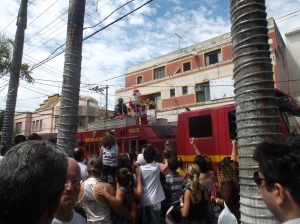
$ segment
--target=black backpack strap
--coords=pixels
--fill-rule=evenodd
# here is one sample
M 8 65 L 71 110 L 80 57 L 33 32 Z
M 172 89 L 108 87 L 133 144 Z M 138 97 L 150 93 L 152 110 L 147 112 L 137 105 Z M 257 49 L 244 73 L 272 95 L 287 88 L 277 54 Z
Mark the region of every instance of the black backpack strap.
M 73 208 L 75 212 L 79 214 L 84 218 L 85 218 L 86 222 L 87 221 L 87 217 L 85 212 L 83 208 L 77 204 L 73 207 Z

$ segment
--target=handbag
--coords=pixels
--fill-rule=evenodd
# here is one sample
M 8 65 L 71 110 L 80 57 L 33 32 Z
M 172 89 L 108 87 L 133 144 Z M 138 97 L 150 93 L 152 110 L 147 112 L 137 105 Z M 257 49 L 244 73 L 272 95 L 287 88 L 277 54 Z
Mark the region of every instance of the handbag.
M 181 224 L 182 220 L 182 216 L 180 206 L 176 206 L 175 205 L 171 206 L 168 210 L 166 214 L 166 224 Z
M 224 208 L 220 215 L 218 219 L 218 224 L 238 224 L 236 217 L 232 214 L 230 210 L 227 206 L 225 202 L 224 203 Z

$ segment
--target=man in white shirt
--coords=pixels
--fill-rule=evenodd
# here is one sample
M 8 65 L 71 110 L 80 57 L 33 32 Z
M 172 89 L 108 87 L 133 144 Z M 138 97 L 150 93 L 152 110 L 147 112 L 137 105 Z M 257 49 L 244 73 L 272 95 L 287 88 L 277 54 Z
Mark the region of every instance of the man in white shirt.
M 300 223 L 300 177 L 299 173 L 300 167 L 300 136 L 295 134 L 291 134 L 278 139 L 267 139 L 258 145 L 253 155 L 253 159 L 259 163 L 259 171 L 255 171 L 253 178 L 257 185 L 261 186 L 261 190 L 264 202 L 265 202 L 268 208 L 281 223 L 286 224 L 296 224 Z
M 88 174 L 86 168 L 86 164 L 84 164 L 84 151 L 82 147 L 76 147 L 73 151 L 73 157 L 77 162 L 79 166 L 81 171 L 81 175 L 82 181 L 86 180 L 88 178 Z
M 76 212 L 73 208 L 78 198 L 78 197 L 80 190 L 81 180 L 80 169 L 77 163 L 74 159 L 70 158 L 68 158 L 68 165 L 67 176 L 63 193 L 62 194 L 60 199 L 60 203 L 58 209 L 55 214 L 53 221 L 52 219 L 52 224 L 86 224 L 87 222 L 85 218 L 80 214 Z
M 146 162 L 145 165 L 141 166 L 142 176 L 143 194 L 142 199 L 140 203 L 142 207 L 142 223 L 146 223 L 155 224 L 160 223 L 161 203 L 165 198 L 164 192 L 160 182 L 160 167 L 159 163 L 153 161 L 154 160 L 156 153 L 155 149 L 148 144 L 144 151 L 143 155 Z

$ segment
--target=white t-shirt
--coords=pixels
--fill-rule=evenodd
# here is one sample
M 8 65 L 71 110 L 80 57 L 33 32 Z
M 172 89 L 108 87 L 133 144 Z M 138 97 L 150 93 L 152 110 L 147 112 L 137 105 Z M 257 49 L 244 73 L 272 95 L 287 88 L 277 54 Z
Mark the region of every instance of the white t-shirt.
M 151 205 L 156 204 L 164 200 L 166 198 L 165 197 L 162 186 L 160 182 L 160 167 L 159 163 L 155 162 L 157 163 L 146 164 L 148 165 L 141 166 L 142 176 L 143 194 L 142 199 L 140 203 L 143 206 Z
M 85 224 L 87 223 L 84 217 L 83 218 L 80 214 L 76 213 L 73 209 L 73 217 L 71 221 L 67 222 L 63 222 L 59 220 L 58 221 L 55 217 L 52 221 L 51 224 Z
M 102 147 L 102 153 L 103 165 L 110 166 L 115 167 L 113 166 L 118 166 L 118 153 L 119 149 L 117 143 L 110 148 L 110 149 Z
M 81 170 L 81 177 L 82 181 L 86 180 L 88 177 L 88 173 L 86 169 L 86 165 L 82 162 L 77 162 Z

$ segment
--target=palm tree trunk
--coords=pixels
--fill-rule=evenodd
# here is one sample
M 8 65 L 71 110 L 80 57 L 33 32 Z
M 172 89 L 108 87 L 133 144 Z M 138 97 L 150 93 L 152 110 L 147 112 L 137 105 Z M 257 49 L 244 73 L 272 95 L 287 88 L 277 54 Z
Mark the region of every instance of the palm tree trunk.
M 261 189 L 254 182 L 252 178 L 254 171 L 258 170 L 258 164 L 252 160 L 252 154 L 257 144 L 267 137 L 279 137 L 281 134 L 280 120 L 278 114 L 278 109 L 275 94 L 273 75 L 273 67 L 269 49 L 268 34 L 265 0 L 248 0 L 244 1 L 236 0 L 231 0 L 231 10 L 232 34 L 234 70 L 235 102 L 237 130 L 237 135 L 239 154 L 240 208 L 241 216 L 241 223 L 277 223 L 274 217 L 265 204 L 261 195 Z
M 4 121 L 2 131 L 2 144 L 6 145 L 9 149 L 11 146 L 13 128 L 14 116 L 18 90 L 20 74 L 21 65 L 23 52 L 24 42 L 24 38 L 27 20 L 27 4 L 28 0 L 22 0 L 20 6 L 17 24 L 17 29 L 15 37 L 13 53 L 12 64 L 11 68 L 9 85 L 7 97 L 6 101 L 6 105 Z
M 60 115 L 58 127 L 58 139 L 57 143 L 58 147 L 66 152 L 68 156 L 72 156 L 72 152 L 76 145 L 76 137 L 78 125 L 78 109 L 80 85 L 82 50 L 83 28 L 85 5 L 85 0 L 70 0 L 69 7 L 68 23 L 66 48 L 63 79 L 61 99 L 60 106 Z

